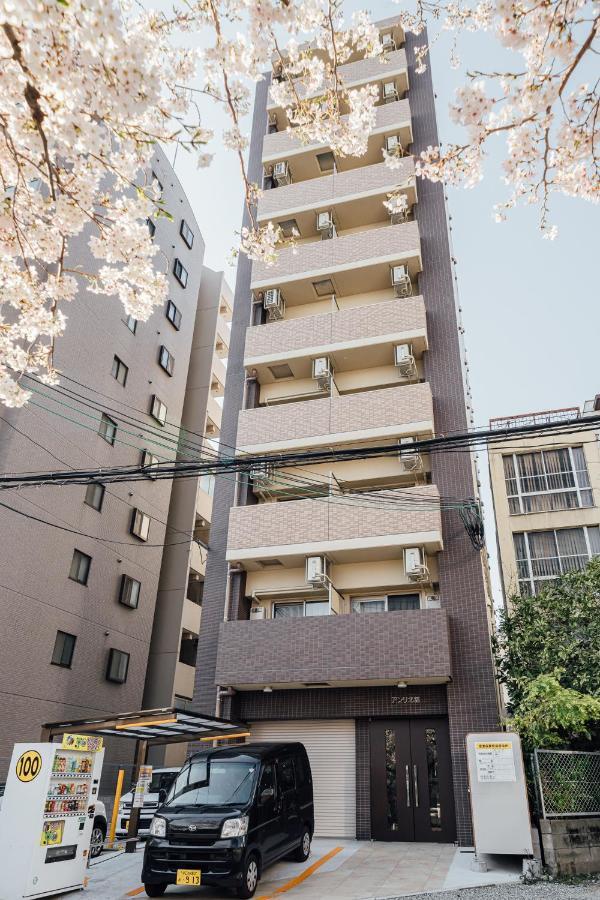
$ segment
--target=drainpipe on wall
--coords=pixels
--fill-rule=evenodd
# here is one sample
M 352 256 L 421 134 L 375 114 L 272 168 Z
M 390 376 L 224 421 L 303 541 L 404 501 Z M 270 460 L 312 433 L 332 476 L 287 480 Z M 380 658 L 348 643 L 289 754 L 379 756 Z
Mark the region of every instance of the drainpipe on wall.
M 230 605 L 231 587 L 233 576 L 244 571 L 243 567 L 238 563 L 232 564 L 228 564 L 225 601 L 224 606 L 224 613 L 223 620 L 228 621 Z M 233 696 L 227 692 L 231 689 L 224 690 L 221 685 L 217 685 L 216 695 L 215 716 L 221 717 L 222 700 L 224 696 Z

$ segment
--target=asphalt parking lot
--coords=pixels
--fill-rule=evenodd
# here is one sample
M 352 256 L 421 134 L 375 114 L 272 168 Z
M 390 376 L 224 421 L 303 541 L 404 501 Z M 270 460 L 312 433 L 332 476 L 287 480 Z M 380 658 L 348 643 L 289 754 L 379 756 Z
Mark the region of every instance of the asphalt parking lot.
M 256 892 L 256 900 L 269 900 L 288 894 L 290 900 L 369 900 L 373 898 L 390 898 L 471 887 L 476 888 L 492 884 L 501 886 L 495 890 L 506 890 L 511 884 L 518 883 L 521 870 L 521 859 L 493 858 L 486 873 L 472 871 L 473 855 L 459 851 L 455 846 L 446 844 L 388 843 L 326 839 L 314 839 L 310 858 L 306 863 L 280 862 L 266 870 Z M 140 878 L 143 849 L 142 844 L 135 854 L 104 853 L 89 869 L 90 879 L 86 895 L 91 900 L 120 900 L 146 896 Z M 187 888 L 172 886 L 164 896 L 202 900 L 224 900 L 233 896 L 230 892 L 209 887 Z M 502 893 L 490 893 L 491 898 L 503 897 Z M 442 894 L 449 900 L 452 895 Z

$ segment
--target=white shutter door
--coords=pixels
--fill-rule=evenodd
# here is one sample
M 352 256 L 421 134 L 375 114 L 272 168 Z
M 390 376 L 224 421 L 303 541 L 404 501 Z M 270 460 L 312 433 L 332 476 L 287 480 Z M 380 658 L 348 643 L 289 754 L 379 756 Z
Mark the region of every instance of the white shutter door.
M 356 838 L 355 720 L 296 720 L 291 721 L 269 721 L 252 724 L 250 741 L 291 741 L 304 743 L 312 769 L 315 813 L 315 836 Z

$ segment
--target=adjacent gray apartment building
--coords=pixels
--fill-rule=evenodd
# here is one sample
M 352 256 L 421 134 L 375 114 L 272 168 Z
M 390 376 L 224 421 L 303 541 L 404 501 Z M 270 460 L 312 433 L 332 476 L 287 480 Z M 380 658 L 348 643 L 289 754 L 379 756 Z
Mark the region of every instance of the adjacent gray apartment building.
M 170 705 L 175 694 L 191 700 L 193 677 L 186 642 L 199 633 L 205 557 L 196 538 L 206 538 L 202 509 L 211 507 L 205 484 L 185 481 L 195 513 L 180 519 L 176 514 L 171 481 L 154 479 L 153 466 L 176 457 L 199 458 L 204 440 L 218 441 L 225 370 L 220 357 L 227 356 L 229 297 L 221 275 L 203 267 L 204 241 L 185 194 L 163 152 L 157 148 L 150 165 L 173 221 L 163 217 L 148 223 L 169 272 L 169 301 L 144 324 L 126 316 L 119 301 L 82 291 L 67 312 L 69 325 L 55 348 L 55 365 L 62 374 L 58 387 L 48 387 L 28 378 L 24 383 L 33 393 L 23 410 L 2 409 L 0 416 L 0 459 L 3 472 L 81 469 L 144 464 L 148 478 L 126 484 L 36 487 L 3 493 L 0 511 L 2 628 L 0 632 L 1 684 L 0 779 L 15 741 L 39 739 L 41 723 L 142 708 L 149 652 L 161 640 L 175 662 L 162 670 L 161 704 Z M 72 261 L 89 271 L 94 266 L 85 235 L 71 251 Z M 167 591 L 175 582 L 168 622 L 162 613 Z M 108 765 L 124 758 L 128 748 L 121 746 L 107 760 Z M 157 627 L 169 633 L 162 639 Z
M 378 24 L 388 53 L 384 62 L 354 58 L 340 69 L 345 84 L 378 84 L 380 93 L 376 124 L 363 158 L 336 158 L 328 146 L 302 145 L 288 129 L 285 114 L 270 98 L 268 78 L 257 86 L 250 153 L 250 177 L 267 187 L 258 205 L 258 220 L 279 223 L 286 234 L 300 233 L 295 252 L 284 248 L 271 268 L 242 258 L 238 268 L 222 432 L 223 451 L 267 454 L 248 479 L 219 482 L 215 494 L 196 679 L 195 705 L 247 722 L 253 739 L 298 739 L 306 744 L 314 774 L 317 834 L 387 840 L 472 842 L 464 746 L 466 733 L 498 727 L 498 705 L 489 638 L 489 609 L 484 562 L 447 498 L 471 498 L 477 492 L 469 453 L 410 454 L 411 439 L 466 430 L 465 371 L 460 341 L 443 188 L 415 180 L 413 156 L 438 141 L 431 76 L 414 74 L 415 40 L 392 19 Z M 335 461 L 285 469 L 270 467 L 268 455 L 319 448 L 360 448 L 377 443 L 391 447 L 390 455 L 374 460 Z M 383 202 L 400 185 L 407 200 L 391 217 Z M 383 163 L 383 148 L 400 157 L 400 168 L 392 170 Z

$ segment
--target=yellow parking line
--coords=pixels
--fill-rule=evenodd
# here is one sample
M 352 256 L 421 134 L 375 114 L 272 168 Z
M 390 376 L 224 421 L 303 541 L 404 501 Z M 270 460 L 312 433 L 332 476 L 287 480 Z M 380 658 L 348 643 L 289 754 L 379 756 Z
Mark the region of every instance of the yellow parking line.
M 270 894 L 260 896 L 257 900 L 270 900 L 277 895 L 282 894 L 292 889 L 307 879 L 325 863 L 340 852 L 344 848 L 340 847 L 336 847 L 323 856 L 297 876 L 292 879 L 280 887 L 274 890 Z
M 128 897 L 133 897 L 138 895 L 144 892 L 145 889 L 143 885 L 129 892 L 124 896 Z

